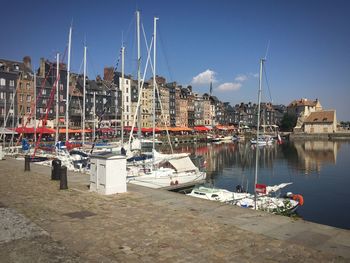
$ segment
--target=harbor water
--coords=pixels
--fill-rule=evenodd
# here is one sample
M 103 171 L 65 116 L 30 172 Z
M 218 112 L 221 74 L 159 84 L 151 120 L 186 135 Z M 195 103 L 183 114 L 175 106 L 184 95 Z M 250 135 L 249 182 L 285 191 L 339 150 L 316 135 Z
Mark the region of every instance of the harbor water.
M 272 185 L 289 182 L 294 183 L 286 188 L 282 192 L 290 192 L 303 195 L 305 203 L 298 210 L 298 215 L 305 220 L 346 229 L 350 229 L 350 200 L 349 196 L 350 174 L 350 141 L 325 141 L 297 141 L 284 143 L 280 145 L 276 143 L 270 146 L 258 147 L 259 153 L 258 183 Z M 230 143 L 220 143 L 181 145 L 176 145 L 173 149 L 177 152 L 188 152 L 203 156 L 206 162 L 208 184 L 220 188 L 235 191 L 237 185 L 240 185 L 253 194 L 254 188 L 255 166 L 255 152 L 256 148 L 251 146 L 249 142 Z

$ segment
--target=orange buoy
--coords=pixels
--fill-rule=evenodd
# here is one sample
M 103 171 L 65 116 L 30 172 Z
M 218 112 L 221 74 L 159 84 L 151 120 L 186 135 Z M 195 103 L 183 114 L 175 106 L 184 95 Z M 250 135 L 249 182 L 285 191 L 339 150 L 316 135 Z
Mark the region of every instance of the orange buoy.
M 294 194 L 292 198 L 294 198 L 292 199 L 298 201 L 298 202 L 301 207 L 304 203 L 304 199 L 303 196 L 299 194 L 295 194 L 295 196 Z

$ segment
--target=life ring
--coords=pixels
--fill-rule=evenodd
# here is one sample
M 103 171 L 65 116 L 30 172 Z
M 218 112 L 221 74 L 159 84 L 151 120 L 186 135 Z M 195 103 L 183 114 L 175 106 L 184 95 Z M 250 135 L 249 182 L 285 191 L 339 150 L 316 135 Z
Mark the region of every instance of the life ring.
M 296 201 L 298 201 L 299 205 L 302 206 L 303 206 L 304 202 L 304 200 L 303 196 L 299 194 L 296 194 L 292 196 L 292 199 Z

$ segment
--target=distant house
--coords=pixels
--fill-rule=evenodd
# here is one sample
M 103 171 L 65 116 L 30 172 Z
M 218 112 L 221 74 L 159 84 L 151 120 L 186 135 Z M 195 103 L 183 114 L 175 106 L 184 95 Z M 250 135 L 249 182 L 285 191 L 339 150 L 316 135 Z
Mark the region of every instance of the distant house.
M 334 110 L 323 110 L 321 111 L 311 112 L 304 122 L 304 132 L 307 133 L 330 133 L 335 132 L 337 128 L 336 111 Z
M 297 122 L 295 127 L 293 128 L 294 132 L 301 132 L 303 124 L 306 118 L 313 112 L 321 111 L 322 107 L 318 99 L 314 100 L 314 101 L 306 99 L 307 98 L 303 98 L 301 99 L 292 101 L 287 107 L 287 111 L 288 115 L 297 117 Z
M 296 118 L 307 116 L 312 112 L 322 110 L 322 107 L 318 99 L 314 100 L 315 101 L 304 98 L 301 99 L 292 101 L 287 107 L 287 113 L 290 115 L 298 117 Z

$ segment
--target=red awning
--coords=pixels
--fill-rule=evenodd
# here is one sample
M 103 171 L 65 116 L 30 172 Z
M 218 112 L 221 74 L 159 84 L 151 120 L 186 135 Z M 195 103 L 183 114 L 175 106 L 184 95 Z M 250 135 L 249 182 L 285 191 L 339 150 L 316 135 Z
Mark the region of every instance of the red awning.
M 115 129 L 111 128 L 99 128 L 101 129 L 96 129 L 99 131 L 103 133 L 115 132 Z
M 147 132 L 152 133 L 153 132 L 153 128 L 141 128 L 142 133 L 143 132 Z M 155 132 L 160 132 L 161 130 L 157 128 L 155 128 Z
M 55 133 L 55 129 L 44 127 L 38 127 L 36 130 L 37 133 L 54 134 Z
M 18 133 L 23 133 L 27 134 L 34 133 L 34 128 L 24 127 L 18 127 L 14 130 Z
M 60 128 L 59 131 L 59 133 L 64 133 L 62 134 L 66 133 L 66 129 L 64 128 Z M 68 133 L 75 133 L 75 130 L 71 129 L 68 129 Z
M 129 126 L 125 126 L 124 129 L 126 131 L 131 131 L 131 128 L 133 127 Z M 138 130 L 138 128 L 136 127 L 134 127 L 133 132 L 137 132 Z
M 35 133 L 34 127 L 18 127 L 14 130 L 18 133 L 32 134 Z M 39 127 L 37 128 L 36 129 L 36 133 L 40 133 L 51 134 L 55 133 L 55 130 L 50 128 L 44 127 Z
M 207 131 L 212 130 L 208 127 L 204 126 L 195 126 L 194 129 L 196 131 Z

